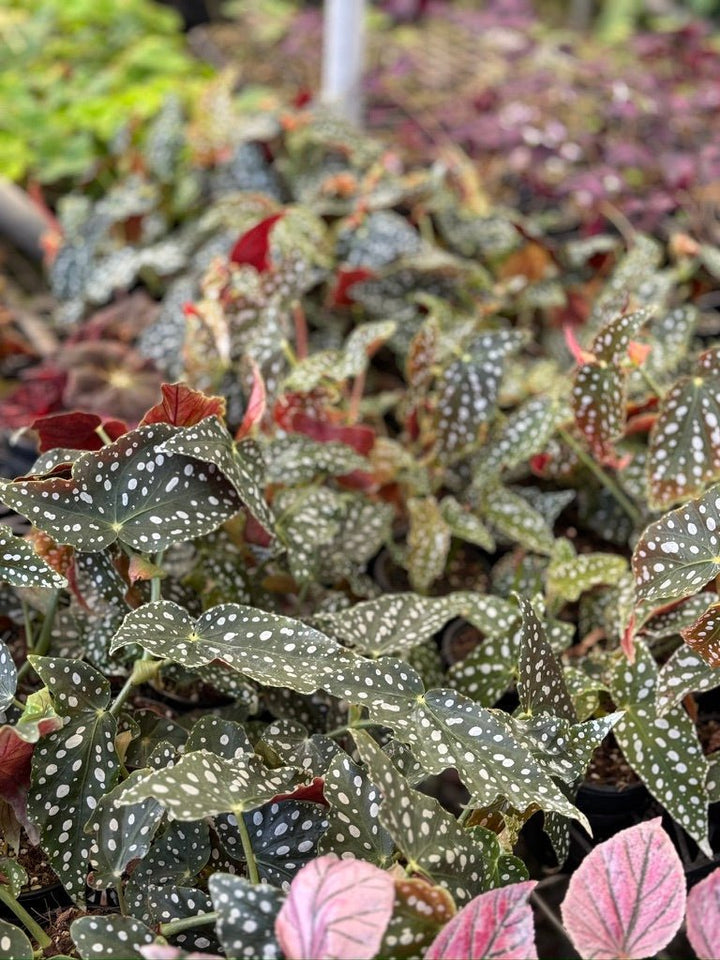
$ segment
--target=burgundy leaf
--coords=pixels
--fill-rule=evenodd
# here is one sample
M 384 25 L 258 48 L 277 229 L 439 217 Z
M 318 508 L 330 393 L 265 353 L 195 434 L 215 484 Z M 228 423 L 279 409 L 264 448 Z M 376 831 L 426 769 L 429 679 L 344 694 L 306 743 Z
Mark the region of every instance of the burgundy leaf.
M 275 223 L 283 217 L 283 212 L 273 215 L 261 221 L 241 236 L 235 244 L 230 255 L 231 262 L 240 265 L 249 265 L 254 267 L 260 274 L 270 269 L 269 248 L 269 235 Z
M 182 383 L 161 384 L 162 401 L 147 411 L 141 422 L 141 426 L 160 422 L 183 427 L 195 425 L 207 417 L 216 416 L 221 420 L 224 418 L 226 409 L 225 399 L 217 396 L 209 396 Z
M 372 864 L 357 860 L 339 860 L 335 854 L 327 854 L 312 861 L 300 870 L 292 882 L 288 896 L 276 919 L 275 933 L 287 960 L 371 960 L 378 952 L 393 909 L 396 885 L 390 875 Z
M 355 302 L 350 291 L 351 287 L 355 284 L 367 279 L 371 279 L 374 275 L 372 271 L 364 268 L 350 269 L 341 269 L 338 270 L 336 277 L 336 283 L 330 295 L 330 306 L 352 306 Z
M 689 941 L 699 960 L 713 960 L 720 955 L 720 867 L 691 889 L 687 897 L 686 930 Z
M 110 439 L 114 440 L 129 430 L 127 424 L 119 420 L 108 420 L 104 422 L 99 415 L 81 412 L 72 412 L 46 416 L 36 419 L 31 426 L 39 434 L 39 453 L 58 448 L 64 448 L 80 450 L 99 450 L 104 444 L 96 430 L 101 426 Z
M 523 881 L 480 894 L 464 907 L 445 927 L 432 943 L 425 955 L 425 960 L 536 960 L 537 956 L 534 933 L 533 912 L 528 902 L 528 898 L 537 881 Z
M 660 817 L 621 831 L 592 851 L 572 876 L 562 908 L 563 923 L 579 953 L 589 960 L 614 960 L 619 957 L 636 960 L 654 955 L 670 941 L 682 923 L 686 899 L 684 871 L 680 860 L 669 838 L 662 828 Z

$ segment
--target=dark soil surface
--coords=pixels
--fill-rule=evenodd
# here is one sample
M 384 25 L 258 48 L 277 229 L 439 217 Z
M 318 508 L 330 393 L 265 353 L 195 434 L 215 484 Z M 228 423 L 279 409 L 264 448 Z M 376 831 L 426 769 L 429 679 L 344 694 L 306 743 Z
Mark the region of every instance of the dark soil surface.
M 638 777 L 626 761 L 615 739 L 611 733 L 605 740 L 594 754 L 587 771 L 585 780 L 592 784 L 600 786 L 615 786 L 618 790 L 622 790 L 640 782 Z

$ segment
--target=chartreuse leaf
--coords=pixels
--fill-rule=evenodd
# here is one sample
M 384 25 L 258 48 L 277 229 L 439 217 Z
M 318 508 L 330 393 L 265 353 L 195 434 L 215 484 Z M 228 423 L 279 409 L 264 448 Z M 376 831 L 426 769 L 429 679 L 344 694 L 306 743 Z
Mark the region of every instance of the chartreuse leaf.
M 311 693 L 319 687 L 319 664 L 338 649 L 338 645 L 318 631 L 296 620 L 237 604 L 223 604 L 212 608 L 194 621 L 185 609 L 170 601 L 158 601 L 145 604 L 127 615 L 111 646 L 111 653 L 130 643 L 141 643 L 144 649 L 157 656 L 171 659 L 189 668 L 201 666 L 217 659 L 259 682 L 277 686 L 289 686 L 298 692 Z
M 658 715 L 662 716 L 670 708 L 680 704 L 689 693 L 703 692 L 720 686 L 720 670 L 711 666 L 694 650 L 681 645 L 668 659 L 659 670 L 656 694 L 656 703 Z
M 356 860 L 341 860 L 331 853 L 312 861 L 297 875 L 276 918 L 275 933 L 286 960 L 301 960 L 312 957 L 331 957 L 335 960 L 371 960 L 377 953 L 392 913 L 394 901 L 394 884 L 390 875 L 371 864 Z
M 17 671 L 9 649 L 1 640 L 0 643 L 0 713 L 4 712 L 8 706 L 12 703 L 17 685 Z
M 230 761 L 204 750 L 197 750 L 182 757 L 174 767 L 153 772 L 122 791 L 115 800 L 120 805 L 133 804 L 155 797 L 177 820 L 191 821 L 230 812 L 237 815 L 259 806 L 277 794 L 288 790 L 296 779 L 297 773 L 294 768 L 284 767 L 271 771 L 264 768 L 258 756 L 252 756 Z
M 392 916 L 385 933 L 379 953 L 382 957 L 391 957 L 395 960 L 404 960 L 424 955 L 424 950 L 456 912 L 455 902 L 445 888 L 431 884 L 421 877 L 395 879 L 395 901 Z
M 61 588 L 67 586 L 67 581 L 54 570 L 38 555 L 29 541 L 13 535 L 12 530 L 9 525 L 0 525 L 0 581 L 5 582 L 14 587 L 30 587 Z M 0 486 L 0 496 L 3 490 Z
M 203 461 L 215 466 L 233 487 L 238 496 L 268 533 L 274 533 L 274 519 L 273 514 L 265 499 L 257 462 L 254 456 L 255 447 L 247 447 L 243 444 L 236 445 L 225 427 L 217 417 L 209 417 L 196 424 L 173 432 L 162 442 L 161 451 Z
M 623 659 L 616 664 L 609 677 L 609 688 L 615 704 L 624 714 L 614 728 L 614 734 L 627 760 L 653 795 L 709 856 L 707 801 L 705 786 L 708 767 L 693 722 L 681 706 L 665 710 L 663 716 L 658 716 L 656 699 L 658 682 L 658 668 L 652 655 L 644 642 L 639 639 L 636 643 L 636 659 L 633 666 Z
M 410 873 L 419 872 L 445 888 L 457 902 L 465 902 L 491 885 L 495 865 L 499 852 L 499 846 L 494 836 L 488 832 L 486 843 L 482 846 L 460 827 L 454 817 L 442 808 L 436 800 L 412 789 L 387 756 L 371 737 L 363 731 L 355 730 L 353 735 L 362 759 L 367 765 L 371 778 L 384 795 L 379 814 L 380 821 L 391 836 L 407 862 L 406 870 Z
M 520 543 L 528 549 L 547 556 L 551 553 L 554 539 L 552 530 L 541 514 L 536 510 L 519 494 L 501 485 L 491 485 L 483 492 L 480 509 L 485 520 L 500 533 L 514 542 Z
M 81 917 L 72 923 L 70 933 L 82 960 L 91 960 L 100 956 L 109 960 L 142 960 L 143 956 L 139 950 L 140 946 L 151 944 L 156 940 L 156 936 L 144 923 L 131 917 L 94 915 Z
M 314 619 L 320 628 L 362 654 L 376 658 L 389 654 L 403 654 L 430 638 L 456 615 L 453 595 L 446 597 L 425 597 L 411 593 L 389 594 L 357 604 L 348 609 L 334 613 L 317 615 Z
M 637 599 L 641 601 L 672 600 L 684 598 L 697 592 L 720 572 L 720 486 L 715 486 L 698 499 L 690 501 L 648 526 L 635 547 L 632 560 Z
M 442 930 L 424 955 L 426 960 L 471 960 L 481 957 L 485 960 L 535 960 L 538 956 L 535 941 L 533 911 L 528 899 L 537 882 L 528 880 L 480 894 L 458 912 Z
M 451 530 L 444 518 L 437 501 L 433 496 L 408 498 L 407 504 L 410 526 L 407 539 L 407 550 L 406 563 L 411 585 L 419 592 L 424 592 L 444 571 L 451 540 Z
M 57 710 L 69 718 L 65 725 L 42 739 L 33 751 L 31 781 L 28 796 L 28 816 L 40 831 L 41 844 L 50 864 L 71 896 L 78 902 L 84 902 L 91 842 L 84 832 L 84 826 L 104 794 L 111 790 L 118 773 L 118 762 L 115 746 L 116 721 L 106 710 L 110 699 L 110 689 L 107 680 L 86 664 L 71 660 L 33 657 L 32 664 L 50 691 Z
M 658 415 L 649 437 L 647 468 L 649 503 L 653 509 L 665 509 L 677 502 L 699 494 L 706 486 L 720 477 L 720 350 L 712 349 L 701 354 L 692 375 L 678 380 L 663 398 Z
M 345 858 L 350 855 L 383 867 L 390 863 L 394 845 L 391 837 L 379 820 L 380 793 L 377 788 L 366 776 L 362 769 L 344 753 L 334 758 L 324 775 L 323 795 L 331 807 L 326 815 L 329 825 L 320 842 L 319 849 L 321 853 L 333 852 Z
M 710 960 L 720 954 L 720 869 L 715 869 L 711 874 L 691 889 L 687 897 L 686 926 L 688 939 L 699 960 Z
M 572 876 L 562 908 L 563 924 L 581 956 L 609 960 L 620 957 L 636 960 L 655 955 L 667 945 L 681 925 L 685 908 L 685 878 L 681 861 L 663 827 L 659 817 L 621 831 L 591 851 Z
M 216 871 L 209 879 L 208 886 L 214 909 L 219 915 L 216 925 L 217 933 L 226 955 L 241 960 L 254 960 L 260 956 L 265 960 L 279 960 L 281 953 L 274 929 L 276 917 L 284 898 L 279 890 L 265 883 L 254 885 L 244 878 Z
M 4 920 L 0 919 L 0 960 L 33 960 L 34 953 L 33 948 L 27 936 L 19 927 Z
M 522 619 L 518 671 L 518 694 L 521 707 L 524 713 L 530 716 L 544 713 L 571 721 L 576 719 L 575 709 L 566 685 L 562 669 L 548 641 L 544 630 L 530 602 L 524 598 L 518 598 Z
M 85 826 L 85 833 L 94 837 L 90 855 L 93 865 L 93 875 L 95 888 L 115 887 L 121 882 L 125 869 L 131 861 L 141 859 L 147 854 L 164 813 L 164 809 L 156 799 L 150 798 L 134 805 L 116 806 L 115 800 L 121 791 L 130 787 L 143 778 L 144 771 L 133 771 L 125 781 L 101 798 Z
M 5 484 L 1 494 L 5 502 L 58 542 L 91 552 L 102 550 L 117 540 L 135 549 L 146 552 L 162 550 L 172 545 L 209 533 L 239 510 L 240 503 L 232 487 L 214 464 L 165 452 L 160 447 L 178 431 L 166 424 L 156 424 L 131 431 L 97 452 L 84 453 L 73 463 L 71 479 L 20 480 Z
M 692 624 L 684 628 L 680 632 L 682 637 L 686 644 L 695 652 L 699 654 L 708 665 L 714 668 L 720 667 L 720 603 L 714 603 Z
M 627 563 L 624 557 L 608 553 L 577 554 L 570 540 L 563 539 L 556 542 L 546 574 L 546 585 L 548 596 L 572 602 L 577 601 L 583 593 L 599 585 L 615 585 L 627 571 Z

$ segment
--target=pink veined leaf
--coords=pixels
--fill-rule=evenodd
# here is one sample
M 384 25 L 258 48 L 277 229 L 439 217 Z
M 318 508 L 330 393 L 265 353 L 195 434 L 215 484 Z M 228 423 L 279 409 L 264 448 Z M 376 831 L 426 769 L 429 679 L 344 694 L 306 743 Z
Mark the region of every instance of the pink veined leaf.
M 393 909 L 395 894 L 394 881 L 389 874 L 370 863 L 357 860 L 341 860 L 334 854 L 327 854 L 312 861 L 300 870 L 293 880 L 287 898 L 276 919 L 275 930 L 278 941 L 287 960 L 371 960 L 378 952 Z
M 662 828 L 660 817 L 621 831 L 593 850 L 572 876 L 562 908 L 562 921 L 580 955 L 588 960 L 637 960 L 654 955 L 670 941 L 682 923 L 686 899 L 684 871 L 680 860 L 669 838 Z
M 712 960 L 720 955 L 720 867 L 691 889 L 687 899 L 686 928 L 688 939 L 699 960 Z
M 534 932 L 533 914 L 528 898 L 537 881 L 523 881 L 480 894 L 464 907 L 445 927 L 432 943 L 425 955 L 425 960 L 536 960 L 537 954 Z
M 249 399 L 242 422 L 235 435 L 236 442 L 244 438 L 251 432 L 253 427 L 261 421 L 264 415 L 266 408 L 267 395 L 264 381 L 257 363 L 251 359 L 253 383 Z

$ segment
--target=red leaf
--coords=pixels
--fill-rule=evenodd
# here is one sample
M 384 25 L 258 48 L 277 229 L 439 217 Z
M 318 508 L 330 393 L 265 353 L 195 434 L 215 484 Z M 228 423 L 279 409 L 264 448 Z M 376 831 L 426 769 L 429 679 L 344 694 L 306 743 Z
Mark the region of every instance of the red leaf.
M 490 960 L 537 960 L 532 909 L 528 902 L 529 896 L 537 881 L 524 881 L 478 895 L 452 918 L 433 942 L 425 954 L 425 960 L 473 960 L 480 958 Z
M 28 827 L 26 804 L 27 790 L 30 782 L 31 760 L 35 744 L 24 739 L 19 734 L 14 726 L 5 725 L 0 728 L 0 797 L 11 805 L 17 818 L 24 826 Z M 62 720 L 58 717 L 50 717 L 39 721 L 36 727 L 40 736 L 48 734 L 62 726 Z
M 118 420 L 109 420 L 104 423 L 98 415 L 75 411 L 47 416 L 35 419 L 31 426 L 39 434 L 39 452 L 45 452 L 59 447 L 91 451 L 98 450 L 105 444 L 96 431 L 101 425 L 112 441 L 128 431 L 128 425 Z
M 562 921 L 580 955 L 598 960 L 614 960 L 619 957 L 635 960 L 652 956 L 665 947 L 680 927 L 685 909 L 686 887 L 682 864 L 658 817 L 621 831 L 591 851 L 572 876 L 562 908 Z
M 0 402 L 0 420 L 6 428 L 26 427 L 33 419 L 56 411 L 62 408 L 62 397 L 67 378 L 67 373 L 53 368 L 49 369 L 40 368 L 24 375 L 23 381 Z
M 720 869 L 716 869 L 707 877 L 691 889 L 687 899 L 686 930 L 688 939 L 699 960 L 711 960 L 720 956 Z
M 178 426 L 193 426 L 208 417 L 215 416 L 222 420 L 226 411 L 226 403 L 224 398 L 217 396 L 208 396 L 200 391 L 195 390 L 183 383 L 161 384 L 162 401 L 148 410 L 139 426 L 160 422 Z
M 236 264 L 253 266 L 258 272 L 263 273 L 270 269 L 269 250 L 269 235 L 275 223 L 283 217 L 283 212 L 273 215 L 261 221 L 241 236 L 235 244 L 230 255 L 230 261 Z
M 262 420 L 266 409 L 267 395 L 262 375 L 255 361 L 251 360 L 253 379 L 253 384 L 251 392 L 242 422 L 235 435 L 234 439 L 238 441 L 245 437 L 251 432 L 252 428 Z
M 338 441 L 351 447 L 359 454 L 367 456 L 373 448 L 375 441 L 375 432 L 369 427 L 359 425 L 349 426 L 336 425 L 326 421 L 316 419 L 300 411 L 293 416 L 293 429 L 320 442 L 327 442 Z
M 355 302 L 350 293 L 350 288 L 355 284 L 374 276 L 373 272 L 365 268 L 349 269 L 344 269 L 340 268 L 336 275 L 336 283 L 330 294 L 329 301 L 329 306 L 334 307 L 344 306 L 348 307 L 353 305 Z
M 248 512 L 246 519 L 244 531 L 244 537 L 246 542 L 260 546 L 267 547 L 272 541 L 272 537 L 253 515 Z
M 288 895 L 276 919 L 275 931 L 280 947 L 288 960 L 371 960 L 378 952 L 393 909 L 395 894 L 395 885 L 390 874 L 367 862 L 356 860 L 339 860 L 335 854 L 327 854 L 312 861 L 302 868 L 292 881 Z
M 621 648 L 630 664 L 634 664 L 635 660 L 635 645 L 634 641 L 636 620 L 634 612 L 624 629 L 621 641 Z
M 274 796 L 271 802 L 277 802 L 288 799 L 297 800 L 301 800 L 320 804 L 324 806 L 329 806 L 329 805 L 323 794 L 324 782 L 323 777 L 314 777 L 312 783 L 298 786 L 294 791 Z

